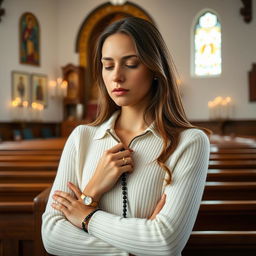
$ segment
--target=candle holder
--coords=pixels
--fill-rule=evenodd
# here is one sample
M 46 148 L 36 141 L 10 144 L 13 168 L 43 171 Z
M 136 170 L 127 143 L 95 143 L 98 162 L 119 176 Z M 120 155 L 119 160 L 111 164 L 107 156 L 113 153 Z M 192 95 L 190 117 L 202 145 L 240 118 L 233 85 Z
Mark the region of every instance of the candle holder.
M 213 100 L 208 102 L 209 118 L 211 120 L 226 120 L 231 118 L 232 116 L 232 100 L 230 96 L 225 97 L 219 96 L 218 96 Z

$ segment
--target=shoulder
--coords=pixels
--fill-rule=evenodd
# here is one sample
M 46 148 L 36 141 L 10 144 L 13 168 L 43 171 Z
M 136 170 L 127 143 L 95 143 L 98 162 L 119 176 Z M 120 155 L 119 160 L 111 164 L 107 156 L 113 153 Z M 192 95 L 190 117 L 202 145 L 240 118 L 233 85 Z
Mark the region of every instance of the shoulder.
M 196 140 L 200 140 L 207 141 L 209 142 L 209 139 L 205 132 L 199 129 L 195 128 L 189 128 L 191 129 L 186 129 L 183 131 L 181 133 L 180 139 L 183 140 L 190 140 L 188 141 L 194 140 L 192 141 Z
M 98 126 L 84 125 L 79 125 L 72 131 L 68 139 L 69 140 L 73 140 L 76 144 L 82 142 L 87 141 L 93 138 L 98 129 Z
M 180 139 L 178 147 L 185 148 L 189 147 L 193 147 L 199 149 L 204 149 L 208 151 L 210 147 L 210 144 L 209 139 L 205 132 L 199 129 L 193 128 L 189 129 L 187 129 L 181 132 L 180 137 Z

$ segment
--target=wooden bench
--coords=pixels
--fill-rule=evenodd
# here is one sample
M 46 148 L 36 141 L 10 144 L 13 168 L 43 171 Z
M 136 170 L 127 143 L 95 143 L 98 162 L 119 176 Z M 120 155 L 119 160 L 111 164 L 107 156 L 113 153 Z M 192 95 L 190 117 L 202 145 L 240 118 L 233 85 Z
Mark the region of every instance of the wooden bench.
M 0 162 L 29 162 L 36 162 L 40 161 L 45 162 L 49 161 L 51 162 L 53 161 L 58 163 L 60 159 L 60 156 L 58 155 L 4 155 L 0 155 Z
M 256 167 L 256 160 L 242 160 L 239 159 L 235 160 L 210 160 L 209 163 L 209 169 L 222 169 L 226 168 L 231 169 L 231 168 L 236 169 L 240 169 L 244 168 L 251 169 L 255 169 Z
M 41 150 L 39 151 L 46 150 L 62 150 L 65 144 L 66 140 L 66 138 L 55 138 L 51 139 L 43 139 L 29 140 L 25 140 L 17 142 L 13 141 L 1 142 L 0 145 L 0 151 L 10 151 L 14 150 L 15 151 L 20 150 L 18 151 L 33 150 Z
M 0 171 L 17 171 L 21 170 L 25 171 L 30 170 L 57 170 L 58 166 L 58 162 L 56 161 L 39 161 L 35 162 L 23 161 L 17 161 L 13 162 L 0 162 Z
M 237 147 L 229 148 L 220 148 L 215 146 L 211 146 L 210 149 L 210 153 L 213 154 L 220 154 L 218 153 L 227 154 L 256 154 L 256 148 L 235 148 Z
M 50 170 L 43 171 L 39 170 L 35 171 L 0 171 L 0 177 L 1 183 L 49 183 L 51 184 L 53 182 L 56 175 L 56 171 Z
M 34 237 L 34 223 L 33 212 L 34 208 L 33 202 L 21 201 L 19 202 L 0 202 L 0 236 L 1 246 L 0 255 L 7 256 L 33 255 L 33 251 L 34 247 L 33 243 Z
M 51 185 L 56 174 L 59 160 L 65 141 L 64 139 L 57 140 L 52 140 L 42 141 L 38 140 L 34 141 L 10 142 L 0 143 L 0 231 L 0 255 L 9 256 L 33 255 L 35 241 L 34 210 L 34 205 L 33 201 L 34 197 Z
M 256 255 L 256 231 L 193 231 L 186 246 L 182 252 L 182 256 L 217 256 L 215 255 L 222 256 L 239 256 Z
M 256 158 L 256 154 L 252 153 L 242 154 L 223 153 L 219 153 L 217 154 L 210 154 L 210 160 L 255 160 Z
M 5 184 L 0 184 L 0 202 L 19 202 L 21 201 L 32 202 L 35 197 L 41 192 L 47 188 L 51 186 L 51 183 L 3 183 Z
M 230 201 L 212 200 L 202 201 L 200 207 L 196 222 L 194 226 L 193 230 L 201 231 L 206 230 L 227 230 L 231 231 L 238 230 L 256 230 L 256 200 L 244 200 L 240 201 L 234 200 Z
M 256 187 L 255 180 L 249 180 L 255 176 L 256 167 L 252 167 L 256 164 L 255 154 L 256 150 L 251 144 L 246 148 L 246 143 L 236 148 L 230 144 L 223 146 L 215 144 L 211 149 L 211 159 L 204 196 L 204 200 L 201 204 L 197 221 L 190 239 L 185 251 L 186 255 L 201 255 L 194 252 L 199 253 L 202 247 L 205 254 L 200 254 L 206 256 L 211 249 L 216 249 L 221 256 L 221 250 L 229 247 L 225 253 L 233 252 L 232 256 L 236 256 L 237 251 L 244 249 L 246 253 L 249 252 L 249 246 L 253 253 L 256 249 L 249 241 L 255 241 L 255 235 L 251 229 L 255 229 L 255 225 L 250 224 L 255 216 L 255 197 Z M 11 255 L 29 255 L 33 249 L 33 242 L 36 256 L 45 255 L 41 239 L 41 217 L 47 201 L 49 193 L 49 189 L 43 190 L 51 185 L 56 173 L 59 159 L 65 140 L 61 140 L 54 146 L 54 140 L 45 142 L 42 145 L 37 141 L 36 145 L 30 141 L 22 143 L 15 147 L 15 143 L 0 145 L 0 200 L 8 209 L 7 204 L 14 211 L 15 207 L 21 207 L 20 212 L 26 208 L 18 204 L 19 199 L 28 207 L 32 202 L 34 196 L 34 206 L 35 226 L 27 225 L 31 230 L 35 229 L 34 237 L 27 237 L 27 246 L 24 242 L 22 249 L 18 246 L 20 238 L 14 238 L 16 246 Z M 5 244 L 11 251 L 9 238 L 5 240 L 1 240 L 1 244 Z M 5 215 L 5 223 L 2 228 L 6 227 L 8 222 L 7 211 L 0 213 Z M 21 234 L 25 231 L 15 231 L 15 223 L 12 223 L 12 231 Z M 239 240 L 236 250 L 231 249 L 234 243 Z M 220 243 L 222 237 L 228 244 Z M 17 229 L 23 230 L 23 227 L 17 225 Z M 31 213 L 26 217 L 31 220 Z M 18 254 L 21 250 L 25 250 L 22 254 Z M 236 155 L 236 158 L 230 155 Z M 249 239 L 244 241 L 245 237 Z
M 203 200 L 252 200 L 256 199 L 256 182 L 206 182 L 206 184 L 203 196 Z
M 235 182 L 242 181 L 251 181 L 255 182 L 256 180 L 256 169 L 209 169 L 208 172 L 207 177 L 207 181 L 220 181 L 218 182 L 224 181 L 230 181 L 232 182 L 237 181 Z

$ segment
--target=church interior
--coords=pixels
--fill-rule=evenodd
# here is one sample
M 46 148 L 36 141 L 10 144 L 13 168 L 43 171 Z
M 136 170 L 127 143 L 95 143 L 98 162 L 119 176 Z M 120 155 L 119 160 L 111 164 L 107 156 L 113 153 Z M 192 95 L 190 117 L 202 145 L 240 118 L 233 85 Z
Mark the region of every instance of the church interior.
M 187 256 L 237 256 L 256 255 L 256 80 L 256 0 L 194 0 L 190 1 L 178 0 L 74 0 L 0 0 L 0 192 L 0 256 L 38 256 L 49 255 L 44 249 L 41 236 L 41 219 L 58 166 L 62 150 L 67 139 L 75 127 L 94 121 L 97 114 L 98 91 L 92 76 L 93 48 L 99 35 L 107 25 L 123 18 L 133 16 L 145 19 L 155 24 L 163 36 L 177 70 L 177 82 L 187 117 L 192 124 L 210 129 L 212 133 L 210 137 L 210 157 L 206 184 L 195 226 L 182 255 Z

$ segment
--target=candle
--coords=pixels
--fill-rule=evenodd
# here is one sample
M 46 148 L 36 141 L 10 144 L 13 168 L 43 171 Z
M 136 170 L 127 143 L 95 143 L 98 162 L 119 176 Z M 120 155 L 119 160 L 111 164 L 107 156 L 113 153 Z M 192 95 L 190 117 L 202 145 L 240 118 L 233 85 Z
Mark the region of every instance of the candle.
M 16 100 L 12 100 L 14 101 L 11 101 L 11 117 L 13 120 L 17 120 L 17 112 L 18 102 Z
M 81 104 L 77 104 L 76 109 L 76 116 L 77 120 L 82 120 L 83 116 L 83 105 Z
M 28 121 L 28 120 L 30 117 L 28 111 L 28 105 L 29 105 L 28 101 L 23 101 L 22 104 L 22 120 L 24 120 Z
M 53 99 L 54 98 L 57 96 L 56 88 L 57 90 L 57 82 L 54 80 L 50 80 L 49 83 L 49 87 L 50 95 Z
M 64 80 L 63 80 L 60 87 L 61 89 L 61 95 L 62 97 L 66 97 L 67 96 L 67 92 L 68 82 Z
M 32 120 L 36 121 L 37 119 L 38 121 L 38 103 L 34 102 L 33 102 L 31 106 L 32 106 Z
M 214 109 L 214 103 L 211 101 L 208 102 L 209 117 L 210 120 L 214 119 L 214 111 L 213 113 Z
M 42 116 L 44 108 L 43 104 L 38 104 L 39 120 L 40 121 L 42 121 Z

